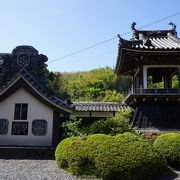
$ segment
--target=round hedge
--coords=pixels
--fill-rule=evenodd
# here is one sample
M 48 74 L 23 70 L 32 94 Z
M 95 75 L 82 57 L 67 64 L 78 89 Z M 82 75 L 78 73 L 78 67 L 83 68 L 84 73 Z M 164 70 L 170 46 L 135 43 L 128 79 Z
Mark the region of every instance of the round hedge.
M 88 149 L 86 145 L 86 137 L 70 137 L 60 142 L 56 149 L 55 153 L 55 157 L 57 164 L 59 167 L 64 169 L 77 176 L 89 176 L 93 174 L 97 175 L 96 174 L 96 169 L 94 163 L 94 161 L 90 158 Z
M 176 133 L 167 133 L 162 135 L 161 135 L 156 139 L 154 143 L 154 147 L 166 158 L 168 164 L 173 167 L 178 168 L 179 168 L 180 164 L 180 134 Z
M 58 166 L 67 170 L 75 175 L 79 176 L 86 175 L 91 175 L 93 174 L 98 177 L 102 177 L 104 179 L 134 179 L 152 179 L 164 170 L 165 165 L 164 160 L 158 153 L 151 144 L 147 142 L 142 138 L 134 134 L 130 133 L 119 134 L 121 135 L 112 136 L 100 134 L 90 135 L 85 138 L 69 138 L 62 141 L 58 146 L 56 150 L 56 159 Z
M 68 169 L 69 167 L 69 157 L 67 156 L 67 152 L 69 155 L 69 152 L 70 148 L 74 141 L 78 139 L 77 137 L 69 137 L 71 138 L 67 138 L 60 142 L 56 149 L 55 154 L 55 156 L 56 162 L 58 166 L 64 169 Z
M 111 141 L 112 137 L 113 136 L 102 134 L 96 134 L 92 135 L 89 135 L 86 141 L 86 145 L 88 150 L 88 152 L 87 152 L 90 158 L 94 161 L 94 160 L 99 154 L 100 148 L 99 150 L 100 145 L 104 144 L 106 147 L 106 143 L 107 144 Z
M 103 143 L 99 145 L 99 155 L 95 158 L 96 166 L 100 172 L 101 176 L 106 179 L 133 179 L 131 180 L 140 179 L 152 179 L 164 171 L 165 165 L 164 159 L 158 153 L 153 147 L 152 145 L 147 142 L 142 138 L 134 134 L 130 133 L 126 133 L 118 135 L 111 138 L 108 143 Z

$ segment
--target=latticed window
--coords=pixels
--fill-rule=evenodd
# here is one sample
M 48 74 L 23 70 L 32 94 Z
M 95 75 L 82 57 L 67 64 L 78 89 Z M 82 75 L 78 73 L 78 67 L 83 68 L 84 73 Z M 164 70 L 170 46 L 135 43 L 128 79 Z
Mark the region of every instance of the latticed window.
M 27 120 L 27 114 L 28 108 L 28 104 L 24 104 L 18 103 L 19 104 L 15 104 L 14 119 L 15 120 Z

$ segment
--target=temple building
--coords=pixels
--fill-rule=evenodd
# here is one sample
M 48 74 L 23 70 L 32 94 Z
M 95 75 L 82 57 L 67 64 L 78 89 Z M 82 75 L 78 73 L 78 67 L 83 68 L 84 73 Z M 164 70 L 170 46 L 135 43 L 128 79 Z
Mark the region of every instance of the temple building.
M 173 27 L 169 30 L 137 30 L 135 27 L 136 23 L 133 23 L 131 27 L 132 29 L 132 37 L 129 41 L 124 39 L 119 36 L 119 47 L 117 61 L 115 71 L 117 75 L 128 75 L 132 77 L 133 81 L 132 88 L 125 100 L 125 103 L 130 106 L 134 109 L 134 113 L 130 122 L 131 126 L 137 129 L 152 129 L 165 130 L 169 129 L 180 130 L 180 39 L 177 37 L 176 26 L 172 21 L 170 24 Z
M 69 105 L 58 98 L 52 89 L 47 86 L 47 71 L 45 62 L 47 61 L 47 57 L 45 55 L 39 54 L 37 50 L 30 46 L 18 46 L 13 50 L 11 54 L 1 54 L 0 71 L 0 146 L 55 146 L 59 141 L 59 125 L 60 117 L 70 116 L 69 115 L 71 112 Z
M 117 111 L 123 110 L 126 106 L 117 103 L 89 102 L 77 102 L 71 103 L 66 100 L 61 100 L 56 94 L 48 85 L 48 74 L 46 62 L 49 59 L 44 55 L 39 53 L 36 49 L 31 46 L 18 46 L 10 53 L 0 53 L 0 147 L 5 146 L 19 146 L 40 147 L 38 146 L 47 147 L 55 147 L 60 141 L 60 125 L 63 121 L 68 120 L 70 116 L 74 116 L 78 118 L 82 118 L 86 121 L 92 121 L 98 118 L 105 118 L 114 116 Z

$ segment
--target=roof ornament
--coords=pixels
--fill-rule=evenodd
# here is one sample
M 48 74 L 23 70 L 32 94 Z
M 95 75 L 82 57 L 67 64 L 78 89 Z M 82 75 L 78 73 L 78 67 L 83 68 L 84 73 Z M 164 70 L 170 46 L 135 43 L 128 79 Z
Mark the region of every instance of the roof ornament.
M 6 54 L 1 57 L 2 64 L 0 66 L 0 87 L 5 84 L 13 77 L 14 77 L 24 69 L 25 69 L 40 83 L 47 84 L 48 80 L 48 72 L 46 62 L 48 59 L 45 55 L 41 54 L 39 54 L 37 50 L 34 48 L 30 46 L 17 46 L 12 52 L 12 54 Z
M 122 42 L 122 39 L 119 33 L 117 36 L 119 38 L 119 42 Z
M 117 36 L 119 39 L 119 45 L 122 43 L 124 43 L 124 41 L 122 37 L 121 37 L 119 33 Z
M 171 22 L 168 24 L 172 26 L 172 30 L 176 31 L 176 24 L 173 22 Z
M 173 22 L 171 22 L 168 24 L 172 26 L 172 30 L 171 31 L 173 34 L 174 35 L 177 37 L 176 24 Z
M 136 24 L 134 21 L 131 25 L 131 28 L 134 32 L 136 29 L 135 28 Z
M 149 36 L 146 36 L 140 33 L 139 35 L 139 39 L 142 40 L 143 44 L 144 45 L 148 47 L 152 46 L 151 41 L 148 37 Z
M 117 36 L 120 40 L 121 38 L 120 34 L 119 33 Z
M 132 33 L 133 31 L 132 36 L 133 41 L 134 40 L 138 40 L 139 39 L 138 35 L 139 36 L 137 31 L 135 27 L 136 25 L 136 23 L 134 21 L 131 25 Z

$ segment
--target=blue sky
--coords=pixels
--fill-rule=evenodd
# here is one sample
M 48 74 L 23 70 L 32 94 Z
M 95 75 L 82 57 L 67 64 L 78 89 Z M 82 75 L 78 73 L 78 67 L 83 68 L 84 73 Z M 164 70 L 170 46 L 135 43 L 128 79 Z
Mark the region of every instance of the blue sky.
M 0 12 L 1 27 L 0 40 L 0 52 L 11 52 L 17 45 L 31 45 L 37 49 L 39 53 L 47 55 L 49 59 L 48 64 L 49 70 L 62 72 L 67 71 L 78 71 L 89 70 L 95 68 L 107 66 L 115 67 L 118 45 L 118 38 L 84 52 L 55 61 L 54 60 L 107 39 L 114 37 L 118 34 L 122 34 L 128 32 L 133 21 L 137 23 L 137 28 L 145 25 L 180 11 L 180 1 L 178 0 L 167 1 L 159 0 L 137 0 L 139 1 L 129 0 L 122 1 L 120 0 L 0 0 L 1 9 Z M 167 24 L 172 21 L 176 23 L 178 32 L 180 33 L 180 15 L 178 15 L 148 27 L 147 29 L 168 29 L 172 28 Z M 122 38 L 130 39 L 131 35 L 130 33 Z

